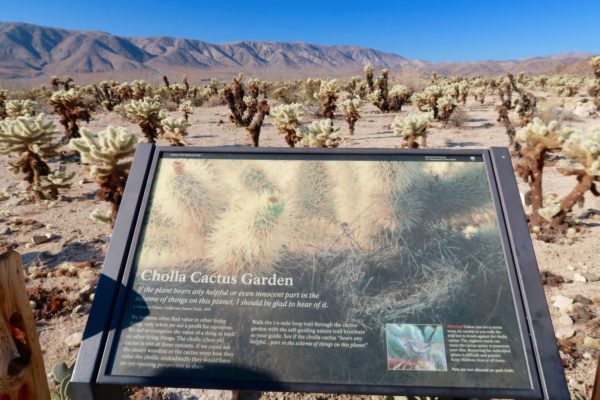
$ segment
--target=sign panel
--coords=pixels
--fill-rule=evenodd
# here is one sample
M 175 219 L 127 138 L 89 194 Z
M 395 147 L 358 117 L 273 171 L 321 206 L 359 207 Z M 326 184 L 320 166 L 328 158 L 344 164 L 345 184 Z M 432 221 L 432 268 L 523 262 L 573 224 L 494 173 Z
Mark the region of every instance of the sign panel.
M 535 358 L 511 246 L 489 155 L 484 151 L 434 153 L 411 151 L 388 154 L 366 153 L 220 152 L 165 149 L 154 155 L 113 314 L 113 325 L 105 345 L 97 382 L 200 387 L 274 389 L 376 393 L 466 393 L 493 396 L 542 398 L 539 364 Z

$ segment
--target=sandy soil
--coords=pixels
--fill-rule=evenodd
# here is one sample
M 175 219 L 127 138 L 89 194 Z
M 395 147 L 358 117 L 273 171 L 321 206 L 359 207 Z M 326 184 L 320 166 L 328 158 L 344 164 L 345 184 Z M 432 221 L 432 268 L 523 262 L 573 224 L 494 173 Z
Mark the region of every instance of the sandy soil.
M 82 331 L 86 322 L 89 305 L 78 293 L 87 285 L 94 285 L 106 251 L 110 233 L 109 226 L 89 220 L 89 215 L 96 207 L 106 212 L 110 207 L 94 198 L 95 184 L 90 182 L 77 162 L 66 162 L 67 167 L 77 173 L 71 188 L 63 191 L 63 199 L 55 202 L 43 201 L 33 205 L 16 197 L 23 187 L 19 177 L 11 174 L 6 167 L 9 157 L 0 156 L 0 189 L 12 194 L 10 199 L 0 202 L 0 232 L 2 239 L 17 245 L 26 266 L 30 272 L 38 268 L 56 275 L 61 265 L 69 262 L 92 261 L 91 265 L 79 268 L 75 276 L 52 276 L 29 280 L 28 287 L 40 285 L 47 288 L 57 287 L 65 290 L 70 298 L 81 305 L 61 316 L 39 321 L 38 326 L 47 372 L 59 361 L 74 362 L 78 349 L 69 347 L 63 342 L 68 336 Z M 564 278 L 565 282 L 555 286 L 546 285 L 545 290 L 555 326 L 563 313 L 552 305 L 554 296 L 558 294 L 574 298 L 577 294 L 595 302 L 583 306 L 589 315 L 587 320 L 579 319 L 574 326 L 576 333 L 574 337 L 561 343 L 561 349 L 566 350 L 573 342 L 577 352 L 567 351 L 562 354 L 571 391 L 591 395 L 594 373 L 600 350 L 584 346 L 583 341 L 586 336 L 600 338 L 600 282 L 577 282 L 576 274 L 600 275 L 600 263 L 596 252 L 600 249 L 600 199 L 587 194 L 584 207 L 574 210 L 588 230 L 571 241 L 549 244 L 533 239 L 540 271 L 549 271 Z M 433 128 L 428 138 L 428 146 L 436 148 L 487 148 L 491 146 L 508 146 L 508 141 L 503 128 L 496 123 L 496 114 L 492 104 L 495 99 L 490 97 L 485 105 L 476 104 L 470 99 L 466 106 L 467 118 L 463 128 Z M 228 122 L 228 111 L 226 107 L 198 108 L 190 117 L 191 125 L 188 144 L 200 146 L 247 146 L 249 142 L 244 129 L 235 127 Z M 342 147 L 370 147 L 391 148 L 400 146 L 401 140 L 393 134 L 389 126 L 396 115 L 404 115 L 413 110 L 409 105 L 400 113 L 382 114 L 370 105 L 365 105 L 362 118 L 356 124 L 356 135 L 349 137 L 346 121 L 339 115 L 335 120 L 345 138 Z M 96 113 L 89 125 L 82 125 L 96 133 L 109 125 L 126 126 L 132 132 L 139 132 L 139 128 L 114 113 Z M 545 191 L 565 194 L 575 185 L 575 178 L 560 175 L 553 166 L 545 174 Z M 261 134 L 261 145 L 283 147 L 285 143 L 267 118 Z M 597 116 L 568 122 L 569 125 L 585 132 L 600 125 Z M 46 243 L 33 245 L 31 236 L 52 233 L 52 239 Z M 264 398 L 284 398 L 283 395 L 263 394 Z M 313 395 L 299 395 L 292 398 L 321 398 Z M 526 185 L 519 181 L 520 190 L 526 191 Z M 54 159 L 51 167 L 55 168 L 59 161 Z M 200 397 L 212 398 L 212 394 Z

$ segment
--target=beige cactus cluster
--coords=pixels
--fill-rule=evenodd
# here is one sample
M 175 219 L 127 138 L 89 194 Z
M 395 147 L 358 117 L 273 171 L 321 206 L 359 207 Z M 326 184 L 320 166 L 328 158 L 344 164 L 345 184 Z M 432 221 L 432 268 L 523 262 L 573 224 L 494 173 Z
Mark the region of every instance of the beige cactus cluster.
M 182 146 L 185 144 L 185 140 L 184 140 L 188 133 L 187 129 L 191 126 L 183 117 L 176 119 L 172 117 L 168 116 L 161 120 L 161 124 L 164 131 L 164 138 L 168 140 L 171 146 Z
M 401 111 L 402 107 L 409 99 L 411 95 L 411 91 L 405 86 L 401 84 L 395 84 L 389 91 L 388 98 L 389 106 L 390 110 L 395 111 Z
M 60 122 L 65 131 L 64 141 L 66 142 L 72 138 L 80 137 L 78 121 L 81 120 L 89 123 L 93 106 L 86 102 L 84 98 L 83 93 L 80 89 L 72 88 L 68 90 L 59 90 L 54 92 L 48 102 L 49 106 L 53 107 L 54 112 L 60 116 Z
M 8 154 L 13 153 L 19 157 L 17 161 L 8 163 L 10 169 L 15 173 L 25 174 L 24 179 L 29 185 L 30 192 L 34 198 L 39 199 L 48 197 L 55 198 L 58 193 L 57 189 L 61 187 L 67 187 L 67 181 L 71 178 L 67 174 L 60 171 L 52 172 L 46 162 L 50 158 L 56 156 L 61 143 L 54 142 L 54 136 L 56 132 L 56 127 L 53 122 L 46 120 L 43 113 L 35 117 L 29 116 L 21 116 L 14 119 L 6 119 L 0 122 L 0 154 Z M 50 175 L 49 185 L 43 185 L 43 177 Z M 54 187 L 52 180 L 56 180 Z
M 127 117 L 130 121 L 139 125 L 148 143 L 155 143 L 158 136 L 162 129 L 161 121 L 164 116 L 161 112 L 161 102 L 155 99 L 146 97 L 144 99 L 131 101 L 125 108 L 125 110 Z
M 332 147 L 338 147 L 341 141 L 341 138 L 338 134 L 339 128 L 335 128 L 331 119 L 313 121 L 310 125 L 301 127 L 297 134 L 303 144 L 308 147 L 315 147 L 319 148 Z
M 12 118 L 16 118 L 20 116 L 36 115 L 35 114 L 37 106 L 37 102 L 28 99 L 20 100 L 14 100 L 7 100 L 5 104 L 6 113 L 8 117 Z
M 327 118 L 331 119 L 334 118 L 334 114 L 336 109 L 336 102 L 338 98 L 341 88 L 338 81 L 335 79 L 324 81 L 321 84 L 318 92 L 315 96 L 320 101 L 321 105 L 321 114 Z
M 573 129 L 567 127 L 556 121 L 550 121 L 547 125 L 537 116 L 533 121 L 523 128 L 518 130 L 515 137 L 516 141 L 530 148 L 542 147 L 548 150 L 553 150 L 560 149 L 567 138 L 574 132 Z
M 8 91 L 6 90 L 0 89 L 0 120 L 4 119 L 7 115 L 6 110 L 6 103 L 8 96 Z
M 582 165 L 589 175 L 600 176 L 600 128 L 597 128 L 589 134 L 585 134 L 578 132 L 571 133 L 562 146 L 561 154 Z
M 193 104 L 191 100 L 184 100 L 186 101 L 182 101 L 178 108 L 179 112 L 181 112 L 186 122 L 189 120 L 189 115 L 192 114 L 193 108 Z
M 419 114 L 409 114 L 408 116 L 404 117 L 397 116 L 392 123 L 392 128 L 395 135 L 403 138 L 404 140 L 403 147 L 416 148 L 419 146 L 416 140 L 420 136 L 422 141 L 421 146 L 426 147 L 426 140 L 429 124 L 431 120 L 431 114 L 421 113 Z
M 353 135 L 355 131 L 355 124 L 361 117 L 360 111 L 362 106 L 361 99 L 347 99 L 342 101 L 340 105 L 343 112 L 345 116 L 349 126 L 349 131 L 350 135 Z
M 484 86 L 481 86 L 474 88 L 472 92 L 475 99 L 477 101 L 481 104 L 484 104 L 487 91 L 487 88 Z
M 304 113 L 304 106 L 299 103 L 292 103 L 290 104 L 283 104 L 273 107 L 270 111 L 270 116 L 274 125 L 278 130 L 279 133 L 285 135 L 286 143 L 292 148 L 300 139 L 297 135 L 297 129 L 301 126 Z
M 90 173 L 95 179 L 100 188 L 96 194 L 98 198 L 111 203 L 112 207 L 111 219 L 114 223 L 124 191 L 125 185 L 131 164 L 131 159 L 138 141 L 135 135 L 128 133 L 125 128 L 109 126 L 103 131 L 99 132 L 97 141 L 93 136 L 91 132 L 85 128 L 81 130 L 81 138 L 73 139 L 69 142 L 69 146 L 80 153 L 82 162 L 92 165 Z

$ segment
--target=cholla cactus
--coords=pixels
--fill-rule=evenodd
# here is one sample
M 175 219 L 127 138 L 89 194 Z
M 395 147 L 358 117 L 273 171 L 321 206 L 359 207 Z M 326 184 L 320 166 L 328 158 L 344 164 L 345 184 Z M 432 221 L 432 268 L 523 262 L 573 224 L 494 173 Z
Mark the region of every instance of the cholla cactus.
M 487 90 L 485 86 L 479 86 L 481 87 L 476 87 L 472 92 L 474 97 L 477 102 L 478 100 L 480 104 L 484 104 Z
M 328 81 L 323 81 L 316 96 L 321 102 L 321 114 L 329 119 L 333 119 L 336 107 L 336 102 L 341 88 L 337 80 L 333 79 Z
M 469 82 L 463 81 L 458 84 L 458 86 L 459 98 L 463 105 L 467 104 L 466 103 L 470 88 Z
M 6 102 L 8 93 L 6 90 L 0 89 L 0 120 L 4 119 L 7 115 L 6 110 Z
M 155 143 L 159 133 L 162 133 L 162 129 L 161 120 L 163 116 L 161 113 L 161 103 L 157 100 L 147 97 L 142 100 L 134 100 L 125 107 L 127 117 L 131 122 L 138 123 L 148 143 Z
M 595 80 L 590 86 L 588 91 L 589 95 L 593 97 L 596 106 L 600 109 L 600 56 L 596 56 L 591 59 L 590 63 L 594 72 Z M 0 105 L 0 114 L 1 112 L 1 103 Z
M 514 153 L 518 153 L 521 145 L 517 142 L 515 140 L 516 131 L 512 122 L 509 116 L 509 109 L 505 103 L 500 102 L 494 107 L 498 113 L 497 122 L 501 123 L 505 127 L 505 131 L 507 136 L 509 140 L 509 145 L 511 146 Z
M 388 99 L 389 105 L 389 109 L 392 111 L 401 111 L 402 107 L 406 101 L 410 98 L 411 93 L 409 89 L 405 86 L 400 84 L 396 84 L 389 91 Z
M 43 113 L 36 117 L 26 116 L 18 117 L 14 120 L 6 119 L 0 122 L 0 154 L 6 154 L 13 153 L 19 156 L 17 162 L 9 162 L 9 167 L 13 172 L 25 174 L 24 180 L 28 183 L 34 198 L 41 199 L 46 197 L 42 187 L 42 177 L 51 174 L 50 169 L 46 163 L 46 159 L 56 156 L 60 144 L 53 142 L 53 136 L 56 132 L 56 127 L 53 122 L 46 121 Z
M 314 121 L 308 127 L 304 126 L 299 130 L 298 135 L 305 146 L 310 147 L 317 147 L 321 148 L 334 147 L 338 147 L 340 143 L 341 139 L 338 134 L 339 128 L 334 128 L 331 119 L 326 119 L 322 120 Z
M 123 194 L 131 163 L 129 157 L 133 155 L 138 141 L 135 135 L 129 134 L 124 128 L 108 126 L 106 130 L 99 132 L 98 141 L 94 139 L 90 131 L 86 129 L 81 130 L 82 137 L 78 139 L 73 139 L 69 142 L 69 146 L 80 153 L 82 161 L 92 165 L 90 173 L 100 187 L 96 194 L 97 198 L 112 203 L 112 219 L 114 223 Z
M 590 59 L 590 64 L 593 70 L 594 75 L 596 79 L 600 79 L 600 56 L 595 56 Z
M 297 135 L 297 128 L 301 125 L 304 114 L 303 105 L 299 103 L 294 103 L 290 104 L 282 104 L 272 108 L 270 115 L 273 121 L 273 125 L 278 129 L 279 133 L 284 134 L 286 142 L 290 148 L 295 146 L 295 145 L 300 139 Z
M 37 104 L 36 102 L 28 99 L 23 100 L 7 100 L 5 104 L 6 114 L 11 118 L 16 118 L 20 116 L 31 116 L 35 115 Z
M 397 115 L 392 124 L 392 128 L 396 136 L 400 136 L 404 138 L 404 141 L 401 147 L 418 148 L 417 137 L 421 137 L 422 143 L 422 147 L 426 147 L 426 140 L 429 124 L 431 120 L 431 116 L 428 114 L 411 114 L 403 118 Z
M 438 98 L 436 104 L 438 112 L 438 118 L 440 121 L 447 122 L 455 109 L 458 105 L 456 100 L 452 97 L 447 95 L 442 97 Z
M 42 177 L 43 179 L 42 191 L 45 193 L 48 193 L 48 197 L 53 198 L 58 197 L 59 191 L 57 190 L 71 187 L 71 179 L 75 176 L 75 172 L 67 173 L 65 166 L 60 166 L 58 170 L 50 172 L 48 175 Z
M 101 81 L 99 85 L 93 85 L 93 91 L 96 98 L 97 103 L 101 105 L 106 111 L 113 111 L 114 107 L 121 103 L 123 101 L 125 92 L 119 91 L 120 85 L 115 81 Z M 130 94 L 128 97 L 131 98 Z
M 439 110 L 437 101 L 444 96 L 444 90 L 442 86 L 435 84 L 426 87 L 421 93 L 415 93 L 411 98 L 413 102 L 417 107 L 421 111 L 431 111 L 432 113 L 433 119 L 438 119 Z
M 178 108 L 181 113 L 183 113 L 183 117 L 187 123 L 189 116 L 191 113 L 192 115 L 193 106 L 192 101 L 188 100 L 186 100 L 181 103 Z
M 515 101 L 515 112 L 518 118 L 521 127 L 525 126 L 531 122 L 536 111 L 537 99 L 533 94 L 522 91 L 519 91 L 520 98 Z
M 390 111 L 389 102 L 388 78 L 389 72 L 387 69 L 382 69 L 381 74 L 378 78 L 376 84 L 376 89 L 370 94 L 369 98 L 374 105 L 382 112 L 386 112 Z
M 362 78 L 358 76 L 353 76 L 350 80 L 344 89 L 349 92 L 350 96 L 357 97 L 361 99 L 366 99 L 368 96 L 369 88 L 366 82 Z
M 309 104 L 313 104 L 316 101 L 322 82 L 320 79 L 314 79 L 308 78 L 304 83 L 303 93 L 304 101 Z
M 240 74 L 235 78 L 233 79 L 230 85 L 224 88 L 223 95 L 224 100 L 226 101 L 230 110 L 230 120 L 236 124 L 236 126 L 242 126 L 247 127 L 252 122 L 254 115 L 258 110 L 258 100 L 259 90 L 256 88 L 250 88 L 250 96 L 246 95 L 242 82 L 244 76 Z
M 532 212 L 531 219 L 532 226 L 541 226 L 543 222 L 538 212 L 543 206 L 543 200 L 542 179 L 546 152 L 559 150 L 567 138 L 573 133 L 572 129 L 562 126 L 556 121 L 551 121 L 548 125 L 544 124 L 542 120 L 536 117 L 525 127 L 518 130 L 514 139 L 524 147 L 520 150 L 523 158 L 519 164 L 515 168 L 518 175 L 526 181 L 530 185 Z
M 258 101 L 257 110 L 254 115 L 251 122 L 246 128 L 248 134 L 252 141 L 252 147 L 259 147 L 259 140 L 261 128 L 264 121 L 265 116 L 270 114 L 270 107 L 265 99 Z
M 365 74 L 368 87 L 369 93 L 372 93 L 374 90 L 374 74 L 373 76 L 374 71 L 373 66 L 369 64 L 365 66 L 363 70 Z
M 182 146 L 185 144 L 184 139 L 187 134 L 187 130 L 191 125 L 183 118 L 175 119 L 169 116 L 162 119 L 161 124 L 164 132 L 164 138 L 168 140 L 171 146 Z
M 341 107 L 343 112 L 346 117 L 347 123 L 348 121 L 350 135 L 353 135 L 355 130 L 355 124 L 361 116 L 360 113 L 361 103 L 360 99 L 348 99 L 341 102 Z
M 60 90 L 53 93 L 48 103 L 53 107 L 54 112 L 60 116 L 60 122 L 65 131 L 64 141 L 79 137 L 79 131 L 78 120 L 82 120 L 88 123 L 91 117 L 90 113 L 93 111 L 93 107 L 85 102 L 82 96 L 82 92 L 78 89 Z

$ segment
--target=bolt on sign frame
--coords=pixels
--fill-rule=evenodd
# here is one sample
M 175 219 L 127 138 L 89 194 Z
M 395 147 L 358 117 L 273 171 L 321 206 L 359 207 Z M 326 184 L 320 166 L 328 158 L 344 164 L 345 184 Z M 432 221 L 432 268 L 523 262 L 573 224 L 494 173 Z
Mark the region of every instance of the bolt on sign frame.
M 360 149 L 319 149 L 160 147 L 138 145 L 71 383 L 78 399 L 122 399 L 127 385 L 228 389 L 440 396 L 454 398 L 568 399 L 569 394 L 508 150 Z

